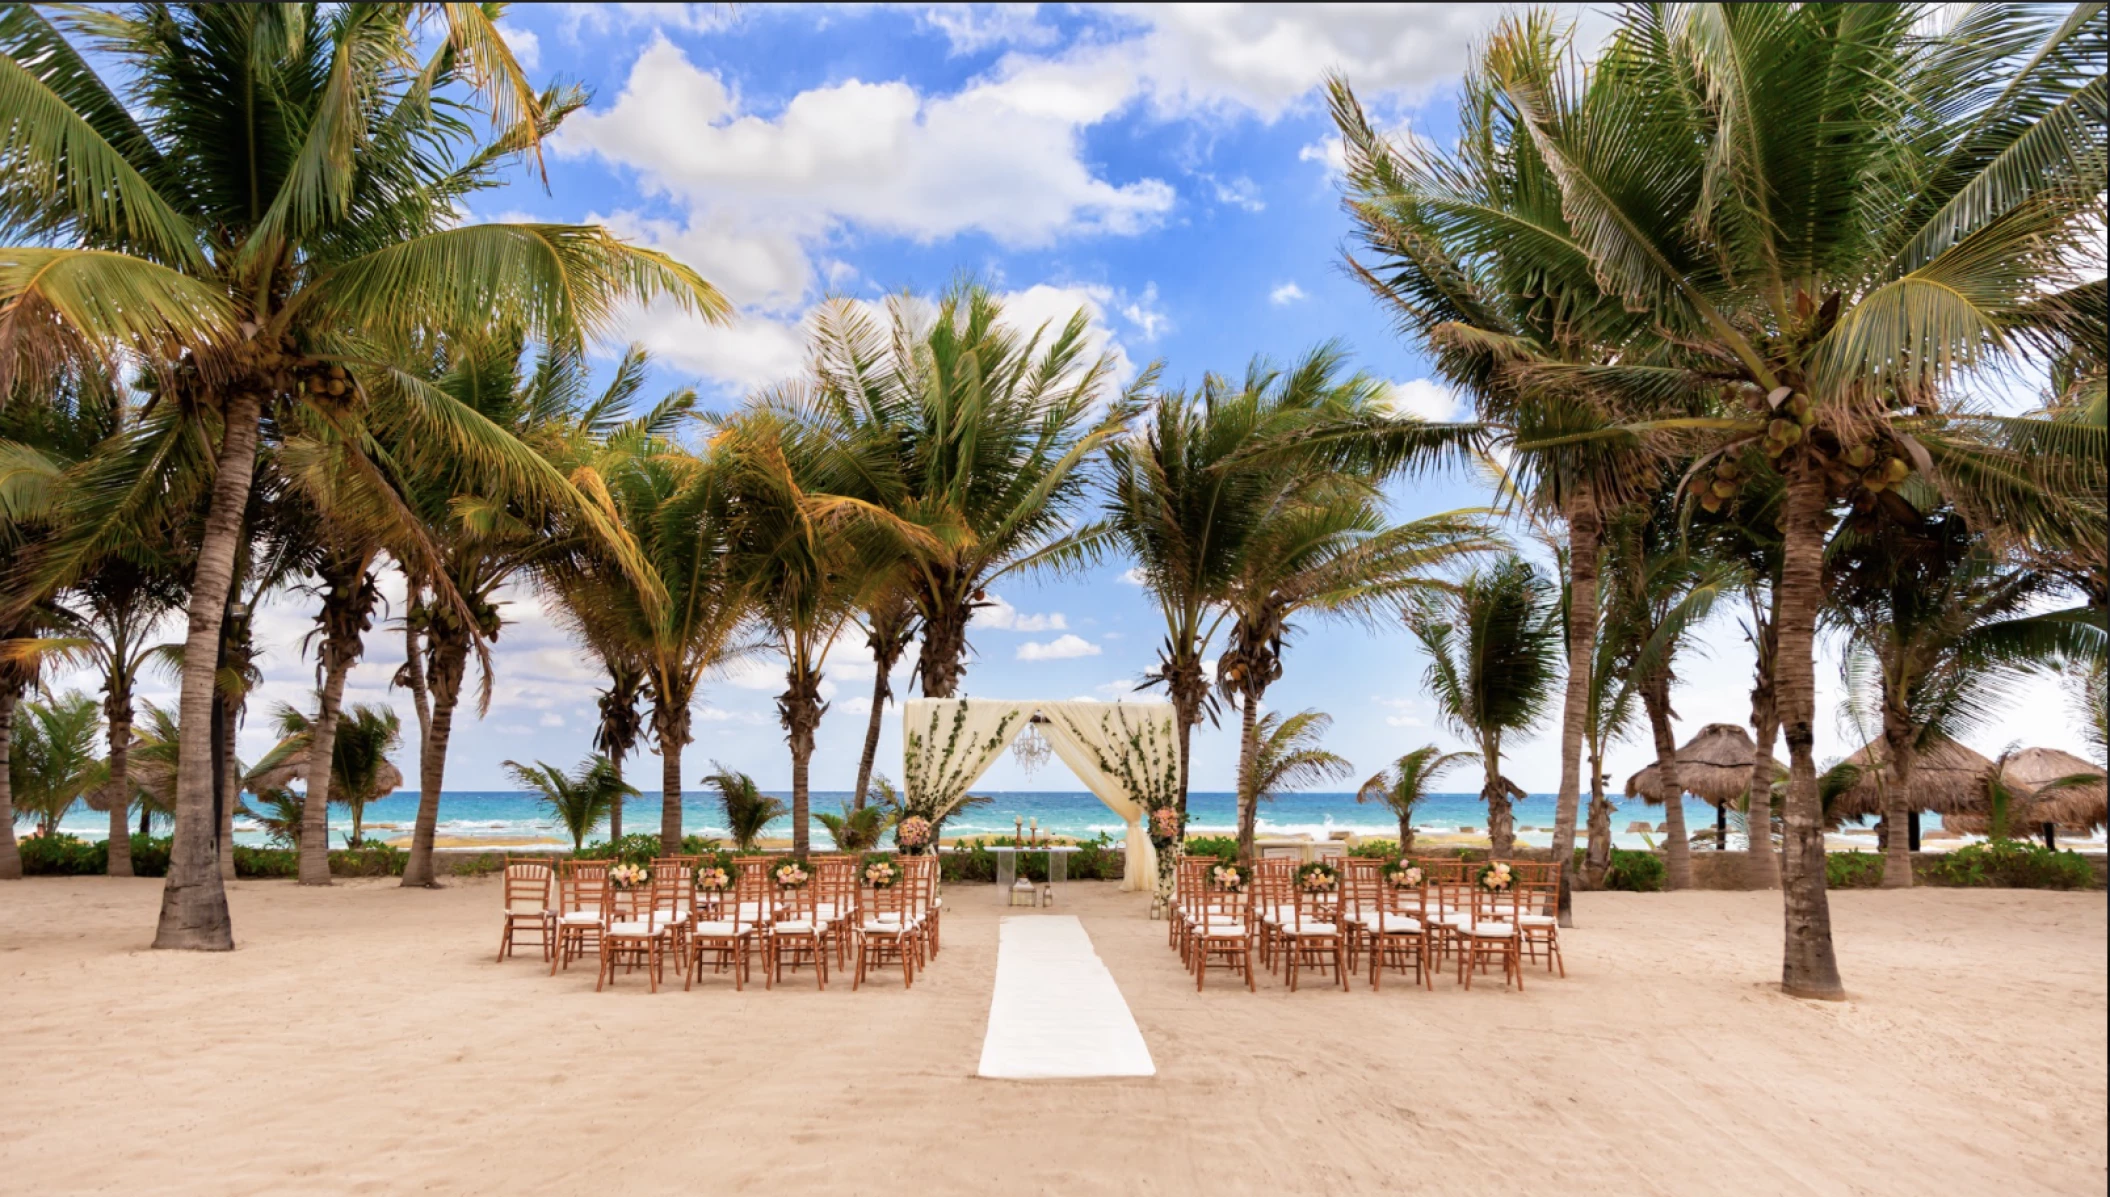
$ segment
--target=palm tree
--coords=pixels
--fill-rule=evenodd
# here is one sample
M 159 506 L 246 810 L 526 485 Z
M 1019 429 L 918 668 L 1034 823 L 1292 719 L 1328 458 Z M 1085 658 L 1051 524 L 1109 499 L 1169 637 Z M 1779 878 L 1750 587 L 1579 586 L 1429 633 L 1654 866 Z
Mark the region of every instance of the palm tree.
M 1542 96 L 1549 120 L 1574 130 L 1587 121 L 1586 88 L 1570 30 L 1558 28 L 1549 14 L 1536 11 L 1501 21 L 1461 82 L 1460 133 L 1453 149 L 1422 139 L 1396 144 L 1373 129 L 1345 78 L 1330 80 L 1330 100 L 1347 156 L 1346 201 L 1361 248 L 1348 265 L 1407 331 L 1424 341 L 1441 376 L 1464 393 L 1504 454 L 1502 487 L 1512 498 L 1565 525 L 1571 600 L 1566 605 L 1569 659 L 1593 660 L 1602 526 L 1606 514 L 1636 497 L 1652 455 L 1643 437 L 1593 438 L 1586 435 L 1622 423 L 1604 395 L 1568 376 L 1548 376 L 1534 367 L 1643 360 L 1651 331 L 1638 312 L 1602 286 L 1570 227 L 1558 182 L 1513 105 L 1502 102 L 1499 81 L 1520 68 L 1556 83 Z M 1561 765 L 1552 847 L 1562 866 L 1561 920 L 1566 923 L 1584 744 L 1591 727 L 1591 673 L 1578 668 L 1568 674 L 1562 722 Z
M 1258 720 L 1255 731 L 1258 744 L 1254 762 L 1254 788 L 1257 799 L 1271 802 L 1281 794 L 1348 777 L 1353 767 L 1346 759 L 1319 746 L 1333 719 L 1327 714 L 1309 709 L 1287 717 L 1274 711 Z
M 406 501 L 426 530 L 430 552 L 405 562 L 415 581 L 407 621 L 420 660 L 413 672 L 421 699 L 420 799 L 403 886 L 434 885 L 432 854 L 451 735 L 472 655 L 480 666 L 479 716 L 487 705 L 494 676 L 487 646 L 502 629 L 498 591 L 522 576 L 537 576 L 544 559 L 598 551 L 630 590 L 629 603 L 652 607 L 666 591 L 636 550 L 636 539 L 596 502 L 578 511 L 534 500 L 500 477 L 483 487 L 463 478 L 452 453 L 418 445 L 402 449 L 408 480 Z M 590 391 L 591 367 L 577 347 L 547 345 L 532 353 L 519 331 L 503 330 L 452 344 L 434 361 L 432 388 L 483 419 L 493 431 L 549 469 L 593 492 L 605 484 L 593 472 L 613 442 L 653 436 L 686 417 L 695 402 L 692 391 L 676 391 L 634 416 L 629 409 L 644 381 L 648 358 L 634 346 L 620 362 L 607 388 Z
M 9 765 L 15 817 L 35 816 L 41 835 L 55 835 L 61 818 L 90 791 L 106 780 L 95 746 L 101 731 L 100 705 L 88 694 L 69 692 L 46 701 L 33 701 L 20 708 L 24 717 L 15 730 Z
M 539 581 L 555 600 L 551 613 L 584 642 L 602 645 L 636 664 L 651 702 L 651 727 L 662 763 L 661 841 L 666 855 L 678 853 L 682 837 L 682 752 L 691 739 L 691 706 L 705 672 L 747 651 L 734 637 L 749 613 L 748 599 L 731 561 L 731 536 L 720 472 L 656 434 L 633 438 L 626 433 L 595 468 L 659 601 L 651 601 L 621 562 L 595 542 L 576 539 L 538 557 L 535 567 Z
M 474 468 L 508 470 L 582 512 L 590 508 L 563 479 L 396 365 L 386 341 L 515 320 L 539 338 L 574 343 L 603 329 L 622 303 L 664 295 L 692 311 L 721 314 L 725 304 L 694 272 L 591 227 L 457 222 L 457 200 L 522 154 L 537 156 L 541 136 L 582 99 L 577 93 L 534 93 L 485 6 L 148 6 L 79 18 L 101 61 L 115 61 L 129 76 L 122 94 L 103 80 L 58 24 L 26 5 L 7 10 L 0 46 L 19 98 L 0 114 L 13 168 L 0 177 L 0 205 L 26 246 L 10 247 L 0 277 L 0 386 L 14 373 L 73 356 L 138 355 L 156 391 L 219 431 L 209 510 L 192 583 L 181 705 L 184 736 L 176 832 L 156 947 L 228 949 L 233 942 L 209 824 L 214 666 L 265 408 L 298 404 L 351 419 L 362 404 L 390 404 Z M 61 583 L 125 523 L 125 508 L 154 498 L 116 469 L 44 568 Z M 494 134 L 479 143 L 458 112 L 482 110 Z
M 791 750 L 793 852 L 803 856 L 810 848 L 809 772 L 816 731 L 827 706 L 820 694 L 827 655 L 853 618 L 897 577 L 897 566 L 908 546 L 935 548 L 934 539 L 879 507 L 841 494 L 882 464 L 830 442 L 824 424 L 793 424 L 778 413 L 796 404 L 784 401 L 721 421 L 713 465 L 723 476 L 731 518 L 731 562 L 757 622 L 787 664 L 787 687 L 776 702 Z
M 597 705 L 598 717 L 593 740 L 595 751 L 609 761 L 618 778 L 622 777 L 625 758 L 635 750 L 645 731 L 645 724 L 637 708 L 644 695 L 645 677 L 634 662 L 614 652 L 600 656 L 609 685 L 598 692 Z M 611 840 L 621 840 L 623 796 L 619 794 L 613 801 L 609 814 Z
M 1080 531 L 1058 552 L 1077 564 L 1094 561 L 1111 548 L 1127 556 L 1160 607 L 1167 629 L 1146 684 L 1164 686 L 1174 707 L 1179 739 L 1180 811 L 1184 819 L 1192 733 L 1211 701 L 1207 661 L 1217 636 L 1234 619 L 1227 601 L 1268 529 L 1270 514 L 1336 485 L 1328 447 L 1314 431 L 1367 417 L 1377 402 L 1372 380 L 1363 375 L 1342 376 L 1344 355 L 1332 344 L 1311 352 L 1286 370 L 1256 357 L 1240 381 L 1207 375 L 1196 394 L 1164 393 L 1153 399 L 1147 423 L 1108 444 L 1101 521 Z
M 244 785 L 255 794 L 281 788 L 294 779 L 306 780 L 309 798 L 320 797 L 347 807 L 353 824 L 346 846 L 363 847 L 363 807 L 393 792 L 403 779 L 399 769 L 387 758 L 402 745 L 400 717 L 391 706 L 360 704 L 342 711 L 329 745 L 333 764 L 327 781 L 316 777 L 308 766 L 321 752 L 320 716 L 311 717 L 293 706 L 281 703 L 273 714 L 281 739 L 249 773 Z M 304 824 L 300 848 L 310 850 Z M 327 857 L 327 841 L 319 850 Z
M 528 767 L 507 759 L 503 764 L 519 786 L 535 791 L 573 837 L 575 853 L 583 849 L 584 838 L 616 809 L 623 796 L 636 794 L 635 789 L 624 782 L 614 763 L 605 756 L 594 756 L 581 763 L 570 775 L 542 761 Z
M 1468 555 L 1488 549 L 1493 544 L 1474 513 L 1455 511 L 1388 527 L 1368 485 L 1345 474 L 1329 475 L 1329 484 L 1270 510 L 1226 599 L 1234 620 L 1217 667 L 1217 686 L 1242 712 L 1239 805 L 1241 858 L 1250 858 L 1258 796 L 1260 739 L 1257 733 L 1258 709 L 1269 686 L 1281 677 L 1284 648 L 1295 629 L 1293 620 L 1305 614 L 1368 618 L 1440 585 L 1434 572 Z
M 1553 587 L 1520 557 L 1512 553 L 1468 576 L 1451 594 L 1422 598 L 1407 609 L 1406 623 L 1431 658 L 1425 682 L 1443 717 L 1458 733 L 1474 741 L 1486 774 L 1481 796 L 1488 808 L 1490 842 L 1496 856 L 1512 852 L 1514 836 L 1511 800 L 1526 794 L 1501 772 L 1503 739 L 1534 727 L 1543 715 L 1558 678 L 1561 628 Z
M 1618 646 L 1618 668 L 1625 672 L 1649 722 L 1665 806 L 1667 888 L 1684 889 L 1692 886 L 1692 868 L 1682 786 L 1678 779 L 1677 745 L 1671 696 L 1679 654 L 1689 651 L 1696 633 L 1723 595 L 1745 589 L 1746 579 L 1738 563 L 1713 558 L 1681 534 L 1667 494 L 1659 491 L 1653 503 L 1631 505 L 1607 524 L 1612 582 L 1606 635 Z
M 751 777 L 713 762 L 714 772 L 702 780 L 718 792 L 730 835 L 739 851 L 753 853 L 768 824 L 786 813 L 787 809 L 780 800 L 762 793 Z
M 838 851 L 847 853 L 869 851 L 877 846 L 886 829 L 888 810 L 882 805 L 854 805 L 845 801 L 839 814 L 817 811 L 815 816 L 827 829 Z
M 850 303 L 827 304 L 816 318 L 813 353 L 816 389 L 793 409 L 798 419 L 827 421 L 843 445 L 885 454 L 886 466 L 843 494 L 872 503 L 929 534 L 911 556 L 908 589 L 923 636 L 917 673 L 925 696 L 951 698 L 964 671 L 967 625 L 990 586 L 1060 539 L 1086 484 L 1080 465 L 1118 430 L 1129 409 L 1123 402 L 1101 411 L 1112 390 L 1113 357 L 1088 357 L 1086 313 L 1078 311 L 1060 329 L 1023 332 L 1004 322 L 1001 301 L 983 286 L 963 281 L 931 305 L 906 294 L 891 300 L 884 325 Z M 1149 387 L 1155 374 L 1147 369 L 1130 387 L 1131 396 Z
M 870 601 L 862 615 L 867 647 L 873 659 L 875 674 L 871 702 L 851 807 L 857 811 L 866 810 L 875 767 L 885 708 L 892 698 L 891 674 L 919 630 L 914 604 L 906 591 L 907 560 L 895 577 L 879 582 L 876 597 Z
M 257 796 L 257 806 L 243 805 L 241 814 L 257 823 L 272 846 L 298 848 L 305 819 L 306 802 L 302 795 L 285 788 L 268 788 L 252 791 Z
M 2061 587 L 2057 577 L 2029 567 L 1985 537 L 1974 535 L 1956 512 L 1936 509 L 1914 528 L 1884 527 L 1876 540 L 1846 532 L 1833 554 L 1831 617 L 1850 632 L 1853 652 L 1864 654 L 1875 678 L 1887 772 L 1885 888 L 1911 886 L 1909 790 L 1920 749 L 1942 739 L 1957 739 L 1992 715 L 2018 674 L 2052 670 L 2062 658 L 2105 655 L 2106 630 L 2088 608 L 2048 612 L 2035 609 Z
M 166 559 L 157 560 L 151 541 L 130 555 L 105 557 L 73 590 L 80 617 L 78 630 L 88 645 L 86 653 L 102 677 L 104 722 L 107 730 L 108 795 L 127 796 L 131 793 L 129 753 L 133 735 L 135 685 L 155 646 L 151 641 L 161 620 L 183 604 L 183 581 Z M 131 876 L 128 799 L 105 800 L 109 817 L 107 870 L 110 876 Z
M 1842 997 L 1824 888 L 1814 740 L 1814 633 L 1823 591 L 1822 550 L 1841 503 L 1873 511 L 1898 481 L 1917 474 L 1984 519 L 2029 535 L 2050 527 L 2099 542 L 2100 431 L 2036 421 L 2034 443 L 2068 448 L 2024 464 L 2012 445 L 2014 421 L 1945 407 L 1961 375 L 2017 361 L 2040 331 L 2103 324 L 2087 314 L 2100 229 L 2099 41 L 2092 9 L 1973 8 L 1953 11 L 1890 5 L 1648 7 L 1627 9 L 1594 70 L 1588 123 L 1564 126 L 1545 72 L 1520 71 L 1499 81 L 1558 183 L 1568 221 L 1602 284 L 1635 306 L 1691 359 L 1690 377 L 1725 392 L 1727 412 L 1681 426 L 1717 445 L 1760 446 L 1786 478 L 1775 687 L 1790 763 L 1783 864 L 1786 936 L 1782 988 L 1794 997 Z M 1665 371 L 1617 364 L 1574 371 L 1641 404 L 1665 393 Z
M 1444 752 L 1436 745 L 1425 745 L 1402 756 L 1388 769 L 1373 775 L 1363 783 L 1357 794 L 1358 803 L 1376 802 L 1385 805 L 1393 812 L 1399 823 L 1399 846 L 1403 853 L 1413 851 L 1413 818 L 1417 808 L 1443 774 L 1456 765 L 1477 758 L 1470 752 Z

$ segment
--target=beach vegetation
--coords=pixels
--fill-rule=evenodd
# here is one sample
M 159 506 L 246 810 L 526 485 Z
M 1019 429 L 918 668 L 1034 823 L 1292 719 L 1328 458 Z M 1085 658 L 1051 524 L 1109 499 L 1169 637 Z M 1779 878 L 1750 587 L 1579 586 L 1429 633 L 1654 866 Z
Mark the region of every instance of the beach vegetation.
M 1923 870 L 1930 880 L 1954 886 L 1997 886 L 2017 888 L 2083 889 L 2102 887 L 2102 878 L 2088 858 L 2069 850 L 2055 850 L 2033 842 L 1999 839 L 1962 846 L 1926 863 Z
M 1471 752 L 1445 752 L 1437 745 L 1426 745 L 1402 755 L 1390 768 L 1368 778 L 1355 795 L 1358 803 L 1378 802 L 1392 811 L 1399 824 L 1399 838 L 1392 847 L 1394 855 L 1413 851 L 1414 831 L 1412 821 L 1417 807 L 1427 798 L 1436 782 L 1452 767 L 1477 758 Z
M 783 801 L 764 793 L 749 775 L 714 763 L 714 772 L 704 778 L 703 784 L 717 792 L 730 837 L 737 851 L 749 853 L 755 852 L 769 825 L 789 812 Z
M 567 773 L 542 761 L 527 766 L 511 760 L 503 762 L 510 776 L 523 788 L 534 791 L 538 801 L 553 813 L 573 839 L 574 853 L 583 848 L 585 838 L 606 820 L 622 797 L 637 793 L 622 778 L 612 761 L 602 756 L 592 756 Z

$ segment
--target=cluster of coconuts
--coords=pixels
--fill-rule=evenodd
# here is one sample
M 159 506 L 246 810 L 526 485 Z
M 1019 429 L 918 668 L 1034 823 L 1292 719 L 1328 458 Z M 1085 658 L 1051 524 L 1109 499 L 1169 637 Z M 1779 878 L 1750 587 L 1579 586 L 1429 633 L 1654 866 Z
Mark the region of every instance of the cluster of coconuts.
M 1851 496 L 1856 512 L 1869 512 L 1884 492 L 1894 489 L 1912 473 L 1910 464 L 1902 458 L 1867 442 L 1840 448 L 1829 434 L 1820 442 L 1815 438 L 1816 408 L 1808 396 L 1783 385 L 1762 397 L 1752 394 L 1749 406 L 1761 413 L 1772 413 L 1760 444 L 1767 459 L 1777 464 L 1790 448 L 1807 440 L 1812 454 L 1836 496 Z M 1717 465 L 1700 497 L 1700 506 L 1709 513 L 1719 512 L 1749 479 L 1749 472 L 1735 461 L 1726 458 Z
M 325 403 L 340 402 L 353 393 L 353 384 L 348 373 L 341 364 L 310 361 L 302 371 L 301 386 L 314 401 Z

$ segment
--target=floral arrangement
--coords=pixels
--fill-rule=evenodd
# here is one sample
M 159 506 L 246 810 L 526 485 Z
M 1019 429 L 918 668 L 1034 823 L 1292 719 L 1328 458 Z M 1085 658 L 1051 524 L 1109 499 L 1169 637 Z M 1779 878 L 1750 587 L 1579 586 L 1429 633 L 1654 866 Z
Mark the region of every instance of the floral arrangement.
M 933 825 L 930 820 L 918 815 L 909 815 L 900 820 L 896 827 L 896 839 L 904 848 L 919 849 L 929 844 L 933 834 Z
M 1312 862 L 1300 866 L 1295 875 L 1298 886 L 1308 892 L 1320 893 L 1333 891 L 1338 883 L 1338 872 L 1334 867 L 1323 862 Z
M 1420 887 L 1426 882 L 1426 875 L 1423 869 L 1403 858 L 1386 865 L 1383 871 L 1388 882 L 1398 888 L 1407 889 Z
M 792 859 L 774 866 L 771 871 L 771 876 L 779 887 L 785 889 L 798 889 L 803 887 L 812 879 L 812 873 L 803 861 Z
M 707 865 L 697 868 L 695 875 L 696 886 L 699 890 L 714 892 L 729 889 L 732 883 L 732 873 L 727 867 L 716 865 Z
M 1491 892 L 1504 892 L 1511 889 L 1515 879 L 1509 863 L 1497 861 L 1484 866 L 1477 874 L 1477 881 L 1482 888 Z
M 643 866 L 632 864 L 620 864 L 609 868 L 608 880 L 619 889 L 628 890 L 644 885 L 649 879 L 649 871 Z
M 1225 864 L 1219 864 L 1212 867 L 1209 874 L 1210 884 L 1220 890 L 1235 891 L 1243 888 L 1245 884 L 1245 875 L 1238 866 Z
M 875 889 L 885 889 L 894 885 L 900 878 L 900 872 L 893 862 L 883 857 L 875 857 L 867 860 L 863 868 L 862 876 L 865 883 Z
M 1179 813 L 1176 808 L 1164 807 L 1151 812 L 1149 832 L 1152 839 L 1162 845 L 1178 839 L 1181 831 Z

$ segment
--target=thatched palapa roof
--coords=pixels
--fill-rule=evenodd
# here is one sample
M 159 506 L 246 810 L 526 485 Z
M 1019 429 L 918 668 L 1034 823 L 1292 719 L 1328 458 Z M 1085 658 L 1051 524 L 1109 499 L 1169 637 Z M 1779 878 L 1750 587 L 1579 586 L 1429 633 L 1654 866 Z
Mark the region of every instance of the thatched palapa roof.
M 254 793 L 287 786 L 296 780 L 305 781 L 307 769 L 307 753 L 302 753 L 286 760 L 277 766 L 254 773 L 245 780 L 245 787 Z M 391 793 L 402 786 L 403 776 L 393 762 L 384 759 L 378 768 L 376 794 L 383 795 Z
M 1756 746 L 1744 726 L 1717 722 L 1703 727 L 1677 754 L 1678 783 L 1684 791 L 1718 805 L 1741 803 L 1748 791 L 1751 761 Z M 1624 791 L 1628 797 L 1643 796 L 1651 805 L 1664 803 L 1659 767 L 1653 763 L 1629 778 Z
M 2047 822 L 2072 830 L 2101 827 L 2110 822 L 2110 782 L 2106 782 L 2104 768 L 2071 754 L 2050 748 L 2029 748 L 2008 755 L 2002 776 L 2017 792 L 2034 795 L 2009 813 L 2010 834 L 2030 834 Z M 1971 834 L 1987 834 L 1990 820 L 1982 809 L 1944 817 L 1944 827 Z M 2095 782 L 2044 790 L 2052 782 L 2080 775 L 2093 775 Z
M 1946 826 L 1950 816 L 1984 809 L 1984 782 L 1994 766 L 1992 760 L 1952 740 L 1941 740 L 1917 753 L 1904 802 L 1908 810 L 1931 811 L 1942 815 Z M 1857 750 L 1846 762 L 1860 769 L 1860 781 L 1836 798 L 1826 814 L 1833 820 L 1883 816 L 1891 800 L 1888 750 L 1879 739 Z

